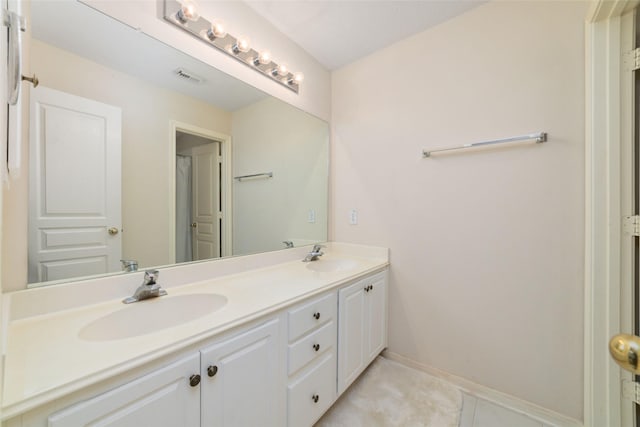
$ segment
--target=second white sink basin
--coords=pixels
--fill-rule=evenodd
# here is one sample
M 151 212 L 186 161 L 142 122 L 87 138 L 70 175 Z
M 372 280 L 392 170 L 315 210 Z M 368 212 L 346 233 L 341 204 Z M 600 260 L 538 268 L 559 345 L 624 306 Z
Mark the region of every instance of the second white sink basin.
M 187 294 L 189 295 L 167 296 L 154 298 L 137 302 L 97 319 L 83 327 L 79 333 L 81 339 L 89 341 L 106 341 L 122 339 L 147 334 L 185 323 L 207 315 L 224 307 L 227 303 L 227 297 L 216 294 Z
M 317 260 L 309 262 L 307 265 L 307 269 L 317 272 L 332 272 L 345 271 L 353 269 L 358 265 L 356 261 L 345 259 L 324 259 L 321 258 Z

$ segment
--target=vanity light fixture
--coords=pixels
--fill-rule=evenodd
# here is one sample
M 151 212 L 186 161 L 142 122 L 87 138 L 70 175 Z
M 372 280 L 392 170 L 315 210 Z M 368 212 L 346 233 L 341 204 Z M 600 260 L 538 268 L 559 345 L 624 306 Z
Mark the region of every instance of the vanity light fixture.
M 245 36 L 235 37 L 227 32 L 224 24 L 217 19 L 210 21 L 200 16 L 196 2 L 192 0 L 163 0 L 164 9 L 163 16 L 166 21 L 180 28 L 217 49 L 250 66 L 257 71 L 297 93 L 304 77 L 302 73 L 291 73 L 285 64 L 276 64 L 272 59 L 271 53 L 266 49 L 259 52 L 251 47 L 250 39 Z

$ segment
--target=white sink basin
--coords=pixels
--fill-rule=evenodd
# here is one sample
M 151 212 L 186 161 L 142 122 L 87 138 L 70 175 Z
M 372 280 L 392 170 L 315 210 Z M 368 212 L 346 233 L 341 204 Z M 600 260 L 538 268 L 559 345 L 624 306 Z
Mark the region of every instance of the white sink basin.
M 124 308 L 104 316 L 86 325 L 78 334 L 81 339 L 89 341 L 106 341 L 122 339 L 147 334 L 185 323 L 207 315 L 224 307 L 227 303 L 227 297 L 216 294 L 188 294 L 190 295 L 166 296 L 140 301 L 129 305 Z
M 309 262 L 307 265 L 307 269 L 317 272 L 332 272 L 347 271 L 353 269 L 358 265 L 356 261 L 351 260 L 339 259 L 334 259 L 324 260 L 321 258 L 317 260 Z

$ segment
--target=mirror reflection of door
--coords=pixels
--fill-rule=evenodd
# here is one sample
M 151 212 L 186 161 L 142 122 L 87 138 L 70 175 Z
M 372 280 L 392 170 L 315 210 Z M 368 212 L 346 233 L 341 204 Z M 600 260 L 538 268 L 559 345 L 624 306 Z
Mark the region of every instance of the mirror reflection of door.
M 221 164 L 220 143 L 215 140 L 183 132 L 177 130 L 176 135 L 176 262 L 186 262 L 221 257 L 222 224 L 223 218 L 221 210 Z
M 42 282 L 119 271 L 121 252 L 121 108 L 40 86 L 30 92 L 30 169 L 29 200 L 29 282 Z

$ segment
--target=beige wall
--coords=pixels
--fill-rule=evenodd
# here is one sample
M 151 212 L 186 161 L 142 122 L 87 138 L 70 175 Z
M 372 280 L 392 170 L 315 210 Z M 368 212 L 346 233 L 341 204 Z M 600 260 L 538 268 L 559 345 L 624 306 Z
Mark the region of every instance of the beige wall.
M 394 352 L 577 419 L 582 419 L 583 385 L 584 109 L 584 20 L 587 2 L 490 2 L 452 20 L 357 61 L 333 74 L 332 211 L 334 240 L 385 246 L 391 249 L 391 273 L 389 347 Z M 542 145 L 527 143 L 511 147 L 422 158 L 420 150 L 547 130 L 550 142 Z M 349 225 L 346 213 L 353 207 L 359 210 L 359 225 Z
M 234 215 L 233 232 L 233 254 L 238 255 L 285 248 L 282 241 L 291 240 L 297 243 L 326 241 L 327 235 L 328 124 L 318 119 L 274 98 L 269 98 L 232 113 L 233 158 L 233 176 L 273 171 L 273 178 L 238 181 L 233 182 Z M 308 223 L 308 212 L 315 209 L 316 223 Z
M 175 159 L 171 155 L 171 141 L 170 121 L 174 120 L 229 135 L 232 126 L 230 113 L 195 99 L 148 84 L 144 81 L 103 66 L 36 40 L 31 41 L 32 70 L 37 70 L 41 85 L 122 108 L 122 166 L 123 258 L 138 259 L 140 267 L 174 263 L 170 256 L 170 204 L 172 171 L 175 167 Z M 11 214 L 5 217 L 4 226 L 7 242 L 20 242 L 26 229 L 26 183 L 27 168 L 21 181 L 24 185 L 22 191 L 15 193 L 17 203 L 12 203 Z M 4 291 L 24 288 L 26 281 L 26 263 L 22 272 L 22 265 L 16 265 L 4 270 L 3 285 Z M 22 251 L 11 256 L 26 259 L 26 244 Z M 13 193 L 8 191 L 6 199 L 11 200 Z M 12 230 L 20 230 L 20 235 L 12 234 Z M 86 79 L 81 79 L 77 76 L 90 76 Z

